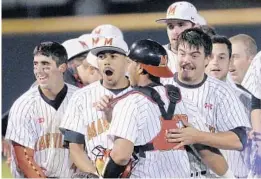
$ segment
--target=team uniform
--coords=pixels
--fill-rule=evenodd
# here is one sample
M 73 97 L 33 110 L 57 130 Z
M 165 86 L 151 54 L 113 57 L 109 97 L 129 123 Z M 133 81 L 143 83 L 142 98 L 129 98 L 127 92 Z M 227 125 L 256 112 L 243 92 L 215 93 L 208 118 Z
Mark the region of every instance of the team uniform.
M 243 86 L 235 84 L 231 81 L 230 80 L 226 80 L 226 83 L 235 91 L 236 97 L 237 95 L 239 99 L 244 106 L 245 111 L 249 117 L 250 120 L 251 104 L 251 93 L 246 90 Z
M 110 90 L 104 87 L 101 83 L 101 81 L 97 81 L 77 91 L 73 96 L 68 105 L 68 108 L 65 113 L 63 121 L 60 126 L 60 128 L 69 130 L 78 133 L 83 136 L 85 141 L 69 141 L 72 142 L 81 143 L 85 143 L 87 153 L 91 160 L 94 161 L 96 157 L 92 151 L 95 147 L 100 145 L 107 148 L 108 144 L 107 136 L 107 131 L 110 125 L 108 121 L 102 118 L 102 112 L 96 110 L 94 103 L 98 101 L 105 95 L 112 95 L 114 98 L 125 93 L 131 89 L 131 87 L 127 87 L 126 89 L 120 89 Z
M 47 177 L 59 177 L 70 178 L 74 171 L 71 168 L 72 164 L 69 158 L 69 150 L 63 148 L 63 139 L 59 130 L 59 126 L 62 120 L 62 117 L 65 112 L 68 102 L 72 95 L 78 88 L 75 87 L 68 84 L 65 84 L 64 88 L 60 91 L 55 100 L 50 100 L 46 98 L 38 86 L 30 89 L 15 101 L 10 111 L 8 126 L 5 138 L 21 145 L 34 150 L 34 161 L 40 166 Z M 16 164 L 16 158 L 13 147 L 12 152 L 11 170 L 13 177 L 25 177 Z
M 251 63 L 250 67 L 249 67 L 245 76 L 242 82 L 242 86 L 247 89 L 250 93 L 254 95 L 256 98 L 261 99 L 261 52 L 259 52 L 255 57 Z
M 120 137 L 129 140 L 136 146 L 142 146 L 146 144 L 156 137 L 161 130 L 161 123 L 160 119 L 161 113 L 158 105 L 147 97 L 138 93 L 134 94 L 130 94 L 119 100 L 113 108 L 112 121 L 109 130 L 108 135 L 111 141 L 114 141 L 115 137 Z M 191 173 L 189 159 L 186 150 L 154 150 L 152 151 L 145 151 L 145 158 L 139 155 L 139 160 L 132 171 L 130 178 L 146 178 L 148 177 L 157 178 L 190 177 Z M 197 128 L 203 130 L 208 130 L 203 122 L 199 120 L 200 116 L 197 107 L 192 105 L 190 101 L 181 99 L 181 101 L 176 104 L 174 115 L 188 115 L 188 121 Z M 153 87 L 159 94 L 162 100 L 165 104 L 164 106 L 166 110 L 169 105 L 169 100 L 166 94 L 166 89 L 162 86 Z
M 207 75 L 204 76 L 204 80 L 199 84 L 195 85 L 186 85 L 179 81 L 176 73 L 173 78 L 169 78 L 161 81 L 165 84 L 172 84 L 178 86 L 181 90 L 182 96 L 193 101 L 197 106 L 204 117 L 206 121 L 206 124 L 211 132 L 217 132 L 228 131 L 237 127 L 243 126 L 250 128 L 249 118 L 246 113 L 242 104 L 239 99 L 231 88 L 227 84 Z M 235 176 L 240 177 L 246 177 L 245 172 L 242 168 L 240 160 L 244 161 L 238 157 L 240 151 L 235 151 L 227 150 L 222 152 L 224 153 L 229 166 L 234 173 Z M 238 153 L 238 155 L 235 154 Z
M 261 52 L 259 52 L 252 61 L 242 82 L 242 86 L 252 93 L 252 100 L 261 100 Z M 255 141 L 252 141 L 252 147 L 250 159 L 251 167 L 249 175 L 250 178 L 256 178 L 260 177 L 260 156 L 257 155 L 257 151 L 259 146 L 255 145 L 256 144 Z M 255 105 L 254 109 L 260 109 L 261 106 L 256 106 Z M 259 104 L 260 105 L 260 101 Z

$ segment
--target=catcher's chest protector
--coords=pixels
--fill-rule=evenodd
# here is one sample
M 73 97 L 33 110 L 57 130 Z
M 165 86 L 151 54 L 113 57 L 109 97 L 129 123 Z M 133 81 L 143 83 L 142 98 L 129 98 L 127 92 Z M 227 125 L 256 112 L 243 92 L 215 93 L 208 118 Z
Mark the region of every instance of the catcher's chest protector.
M 175 129 L 180 128 L 181 124 L 182 126 L 181 120 L 188 120 L 187 115 L 177 114 L 179 115 L 175 115 L 169 120 L 164 119 L 162 116 L 160 117 L 161 125 L 161 130 L 155 138 L 150 142 L 147 144 L 152 144 L 155 151 L 156 150 L 171 150 L 179 143 L 171 143 L 167 142 L 166 137 L 166 131 L 168 131 L 170 129 Z M 184 149 L 184 147 L 180 148 L 178 149 Z
M 188 119 L 187 115 L 182 114 L 178 114 L 174 115 L 175 107 L 177 102 L 178 103 L 181 99 L 180 89 L 172 85 L 165 85 L 166 90 L 170 101 L 167 111 L 165 110 L 164 105 L 165 105 L 160 96 L 158 92 L 153 88 L 149 86 L 143 87 L 138 87 L 134 88 L 133 92 L 129 92 L 132 93 L 139 93 L 149 98 L 157 104 L 160 110 L 161 114 L 161 116 L 159 120 L 161 121 L 161 129 L 160 131 L 155 138 L 152 139 L 152 141 L 142 146 L 135 146 L 135 152 L 139 153 L 141 157 L 145 157 L 145 151 L 160 150 L 173 150 L 173 148 L 179 143 L 171 143 L 167 142 L 166 137 L 166 132 L 170 129 L 174 129 L 181 128 L 182 126 L 182 120 L 188 121 Z M 178 150 L 180 150 L 184 149 L 184 147 L 183 147 Z

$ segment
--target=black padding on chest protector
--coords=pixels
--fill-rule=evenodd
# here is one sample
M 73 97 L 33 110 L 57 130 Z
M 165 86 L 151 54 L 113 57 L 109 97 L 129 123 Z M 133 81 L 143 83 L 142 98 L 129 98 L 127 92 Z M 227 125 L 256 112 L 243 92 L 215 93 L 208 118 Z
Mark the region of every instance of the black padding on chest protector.
M 166 120 L 171 120 L 175 110 L 176 103 L 181 100 L 181 96 L 179 88 L 176 87 L 172 85 L 165 85 L 165 86 L 170 102 L 167 112 L 164 107 L 165 103 L 163 102 L 159 93 L 153 88 L 149 86 L 141 87 L 136 87 L 132 90 L 137 91 L 150 98 L 155 102 L 156 102 L 159 107 L 162 117 Z

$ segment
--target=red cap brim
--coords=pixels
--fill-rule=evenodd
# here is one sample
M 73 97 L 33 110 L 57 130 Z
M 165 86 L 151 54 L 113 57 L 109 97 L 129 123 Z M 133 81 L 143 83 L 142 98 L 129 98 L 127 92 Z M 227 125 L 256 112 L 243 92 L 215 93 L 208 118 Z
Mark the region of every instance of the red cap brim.
M 169 66 L 155 66 L 151 65 L 141 64 L 142 68 L 143 68 L 149 73 L 154 76 L 158 77 L 169 78 L 174 76 L 174 75 L 168 67 Z

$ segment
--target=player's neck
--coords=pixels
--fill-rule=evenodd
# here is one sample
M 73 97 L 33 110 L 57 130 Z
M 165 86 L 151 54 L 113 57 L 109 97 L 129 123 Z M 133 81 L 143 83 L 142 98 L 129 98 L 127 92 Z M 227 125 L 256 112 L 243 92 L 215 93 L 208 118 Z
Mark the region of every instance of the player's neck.
M 183 84 L 191 86 L 197 86 L 199 84 L 203 83 L 205 79 L 205 73 L 204 73 L 199 77 L 198 78 L 193 80 L 194 81 L 190 80 L 190 81 L 183 80 L 181 76 L 180 75 L 182 74 L 178 73 L 177 72 L 178 76 L 177 74 L 178 81 L 182 83 Z
M 105 88 L 110 89 L 118 89 L 127 88 L 129 85 L 129 81 L 125 76 L 119 80 L 116 84 L 112 85 L 111 84 L 106 82 L 107 81 L 102 81 L 102 84 Z
M 170 50 L 175 54 L 177 54 L 177 49 L 172 45 L 170 45 Z
M 40 86 L 41 90 L 46 97 L 51 100 L 54 100 L 59 92 L 62 90 L 65 84 L 62 80 L 61 82 L 59 82 L 55 84 L 54 84 L 53 88 L 41 88 Z
M 147 77 L 145 76 L 140 76 L 139 80 L 137 84 L 139 85 L 137 86 L 147 86 L 152 83 L 154 82 L 152 81 Z

